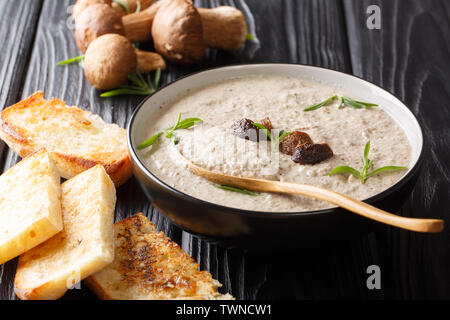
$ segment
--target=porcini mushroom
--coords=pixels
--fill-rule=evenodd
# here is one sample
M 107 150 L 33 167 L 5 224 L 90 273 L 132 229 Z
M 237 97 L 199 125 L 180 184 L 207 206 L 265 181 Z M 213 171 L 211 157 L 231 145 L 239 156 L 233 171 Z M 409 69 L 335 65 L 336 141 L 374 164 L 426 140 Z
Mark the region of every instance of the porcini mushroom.
M 202 8 L 198 8 L 198 11 L 201 17 L 203 28 L 203 36 L 206 46 L 209 47 L 230 51 L 237 50 L 243 46 L 247 39 L 248 30 L 246 21 L 242 11 L 230 6 L 220 6 L 212 9 Z
M 183 64 L 196 63 L 201 61 L 205 54 L 205 44 L 203 38 L 202 22 L 199 13 L 190 0 L 173 0 L 169 1 L 163 1 L 154 18 L 152 29 L 152 35 L 156 51 L 161 54 L 169 60 L 175 63 Z
M 84 73 L 89 82 L 97 89 L 104 90 L 116 88 L 127 81 L 129 75 L 135 71 L 137 64 L 137 57 L 134 49 L 131 43 L 126 37 L 116 34 L 106 34 L 94 40 L 89 46 L 86 52 L 84 60 Z
M 75 21 L 76 21 L 80 14 L 88 7 L 95 4 L 105 4 L 111 6 L 112 4 L 112 0 L 77 0 L 77 1 L 73 7 L 72 11 L 72 15 Z
M 117 87 L 126 82 L 129 75 L 135 72 L 136 68 L 142 73 L 147 73 L 154 70 L 166 68 L 165 62 L 159 54 L 135 49 L 127 38 L 121 35 L 115 34 L 106 34 L 94 40 L 89 46 L 84 59 L 84 72 L 87 79 L 96 89 L 103 90 L 112 89 Z
M 128 39 L 133 42 L 143 42 L 151 39 L 151 26 L 155 15 L 159 7 L 159 1 L 146 9 L 138 13 L 133 13 L 122 17 L 116 13 L 114 9 L 106 4 L 98 3 L 92 3 L 88 6 L 84 3 L 87 6 L 81 7 L 82 3 L 77 11 L 77 16 L 75 19 L 75 35 L 78 48 L 82 51 L 85 52 L 90 42 L 101 35 L 109 33 L 115 33 L 127 36 Z M 73 13 L 75 18 L 75 10 Z
M 76 20 L 75 29 L 75 38 L 77 46 L 83 52 L 85 53 L 90 43 L 101 35 L 112 33 L 123 35 L 125 35 L 125 31 L 121 17 L 117 15 L 113 9 L 107 5 L 103 4 L 93 4 L 85 9 L 78 17 Z

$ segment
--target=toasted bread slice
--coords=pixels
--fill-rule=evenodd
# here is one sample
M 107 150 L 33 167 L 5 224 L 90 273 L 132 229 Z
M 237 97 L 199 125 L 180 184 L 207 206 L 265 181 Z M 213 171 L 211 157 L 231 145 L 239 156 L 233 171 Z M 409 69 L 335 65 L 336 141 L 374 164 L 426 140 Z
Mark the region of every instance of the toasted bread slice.
M 0 176 L 0 265 L 47 240 L 62 230 L 61 199 L 60 178 L 57 168 L 47 152 L 43 149 L 38 152 L 24 159 L 6 172 Z
M 0 136 L 8 145 L 12 149 L 22 157 L 26 156 L 44 147 L 50 152 L 60 172 L 61 176 L 68 179 L 98 164 L 103 165 L 117 187 L 131 178 L 132 172 L 127 149 L 126 131 L 115 124 L 107 124 L 98 116 L 74 107 L 66 106 L 65 102 L 57 99 L 45 100 L 43 92 L 37 92 L 26 99 L 2 111 L 0 117 Z
M 38 246 L 20 256 L 15 278 L 15 293 L 21 299 L 56 299 L 62 296 L 73 285 L 89 275 L 98 271 L 113 261 L 114 249 L 114 210 L 116 198 L 114 185 L 102 166 L 98 165 L 67 181 L 61 186 L 62 190 L 63 230 L 55 236 Z
M 154 225 L 141 213 L 116 223 L 114 227 L 115 237 L 115 257 L 113 263 L 86 279 L 85 283 L 102 299 L 117 300 L 151 300 L 174 299 L 232 299 L 232 296 L 219 294 L 216 289 L 222 285 L 212 278 L 211 274 L 205 271 L 199 271 L 199 265 L 175 243 L 173 242 L 161 232 L 158 233 Z

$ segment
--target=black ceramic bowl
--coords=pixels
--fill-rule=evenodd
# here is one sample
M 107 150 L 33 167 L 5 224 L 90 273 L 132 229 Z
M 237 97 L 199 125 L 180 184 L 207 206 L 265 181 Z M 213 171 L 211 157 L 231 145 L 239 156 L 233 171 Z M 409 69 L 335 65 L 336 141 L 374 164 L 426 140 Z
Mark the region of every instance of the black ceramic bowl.
M 149 97 L 138 106 L 131 118 L 127 129 L 129 149 L 135 176 L 153 205 L 177 225 L 188 232 L 211 241 L 216 241 L 230 245 L 263 247 L 315 241 L 328 240 L 331 235 L 334 239 L 370 230 L 376 223 L 339 208 L 295 213 L 269 212 L 257 212 L 227 207 L 198 199 L 183 193 L 166 184 L 150 172 L 144 165 L 135 149 L 138 143 L 146 139 L 146 124 L 151 122 L 154 111 L 166 102 L 189 90 L 199 88 L 210 83 L 230 78 L 259 74 L 277 75 L 317 81 L 340 87 L 344 92 L 354 92 L 370 101 L 376 101 L 400 126 L 405 132 L 412 147 L 412 158 L 408 171 L 403 178 L 391 187 L 365 201 L 380 208 L 393 212 L 399 209 L 410 193 L 419 174 L 423 150 L 423 137 L 421 129 L 415 117 L 403 103 L 391 94 L 377 86 L 354 76 L 327 69 L 303 65 L 279 64 L 259 64 L 225 67 L 204 71 L 180 79 L 162 88 Z

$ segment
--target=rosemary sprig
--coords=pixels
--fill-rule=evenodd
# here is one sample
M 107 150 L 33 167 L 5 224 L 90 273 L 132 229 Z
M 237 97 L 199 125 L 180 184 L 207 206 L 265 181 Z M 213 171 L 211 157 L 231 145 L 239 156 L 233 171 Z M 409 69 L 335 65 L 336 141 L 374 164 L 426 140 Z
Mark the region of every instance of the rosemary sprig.
M 199 123 L 203 122 L 200 118 L 188 118 L 181 121 L 181 112 L 178 117 L 177 123 L 175 125 L 161 131 L 157 133 L 137 146 L 137 149 L 141 150 L 151 146 L 158 140 L 161 135 L 166 134 L 166 138 L 174 138 L 174 144 L 179 144 L 179 138 L 174 133 L 174 131 L 182 129 L 187 129 Z
M 354 99 L 344 96 L 343 96 L 334 95 L 329 98 L 321 102 L 304 109 L 305 112 L 310 111 L 316 110 L 324 106 L 326 106 L 330 104 L 337 99 L 340 99 L 340 104 L 339 108 L 348 107 L 350 107 L 358 109 L 366 108 L 367 109 L 378 106 L 378 104 L 354 100 Z
M 245 194 L 251 196 L 256 196 L 259 195 L 251 191 L 244 189 L 237 188 L 224 185 L 215 185 L 215 187 L 225 190 L 240 193 Z
M 347 166 L 339 166 L 332 170 L 328 175 L 329 176 L 339 174 L 347 173 L 352 175 L 360 180 L 363 185 L 368 178 L 377 174 L 384 172 L 389 172 L 393 171 L 404 170 L 408 167 L 394 166 L 385 166 L 377 169 L 369 173 L 369 169 L 372 167 L 373 161 L 368 158 L 369 153 L 370 149 L 370 141 L 366 143 L 363 156 L 361 160 L 363 167 L 361 172 L 351 167 Z
M 84 55 L 79 56 L 75 57 L 65 60 L 61 61 L 57 63 L 57 66 L 61 66 L 71 64 L 77 62 L 80 64 L 84 59 Z
M 102 93 L 100 96 L 104 98 L 122 95 L 149 95 L 153 93 L 159 86 L 160 78 L 161 74 L 161 70 L 159 69 L 155 71 L 154 79 L 153 84 L 150 73 L 146 80 L 137 68 L 136 72 L 128 76 L 129 81 L 132 85 L 126 85 L 116 89 Z

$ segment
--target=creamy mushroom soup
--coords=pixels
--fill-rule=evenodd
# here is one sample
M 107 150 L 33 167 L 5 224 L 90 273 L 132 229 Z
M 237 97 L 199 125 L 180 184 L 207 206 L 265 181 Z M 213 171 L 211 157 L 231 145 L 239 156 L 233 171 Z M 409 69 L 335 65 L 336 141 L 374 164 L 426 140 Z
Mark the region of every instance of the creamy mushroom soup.
M 336 99 L 327 105 L 312 111 L 303 110 L 334 95 L 342 94 L 337 87 L 331 87 L 323 84 L 291 78 L 272 76 L 253 76 L 226 80 L 185 94 L 161 107 L 148 125 L 148 137 L 175 125 L 181 112 L 181 120 L 192 117 L 201 118 L 203 122 L 187 129 L 176 130 L 170 139 L 163 133 L 154 145 L 139 151 L 147 168 L 160 179 L 169 185 L 191 196 L 225 206 L 258 211 L 283 212 L 297 212 L 329 208 L 334 205 L 306 197 L 263 193 L 252 195 L 221 189 L 216 185 L 190 172 L 183 157 L 209 170 L 244 177 L 253 177 L 313 185 L 333 190 L 360 199 L 366 199 L 390 187 L 405 174 L 406 170 L 381 173 L 368 178 L 364 183 L 354 176 L 346 173 L 328 176 L 335 167 L 346 165 L 361 171 L 363 165 L 361 160 L 366 142 L 371 141 L 369 157 L 373 162 L 371 171 L 383 166 L 409 166 L 411 149 L 405 133 L 390 116 L 380 107 L 364 108 L 340 107 L 340 100 Z M 314 164 L 303 164 L 293 161 L 293 156 L 279 151 L 276 139 L 281 133 L 299 131 L 307 134 L 313 142 L 331 148 L 332 152 Z M 236 134 L 231 127 L 242 119 L 250 119 L 256 123 L 264 123 L 263 118 L 269 118 L 273 129 L 271 142 L 260 129 L 257 139 L 245 139 Z M 344 94 L 358 100 L 364 100 L 357 92 L 351 93 Z

